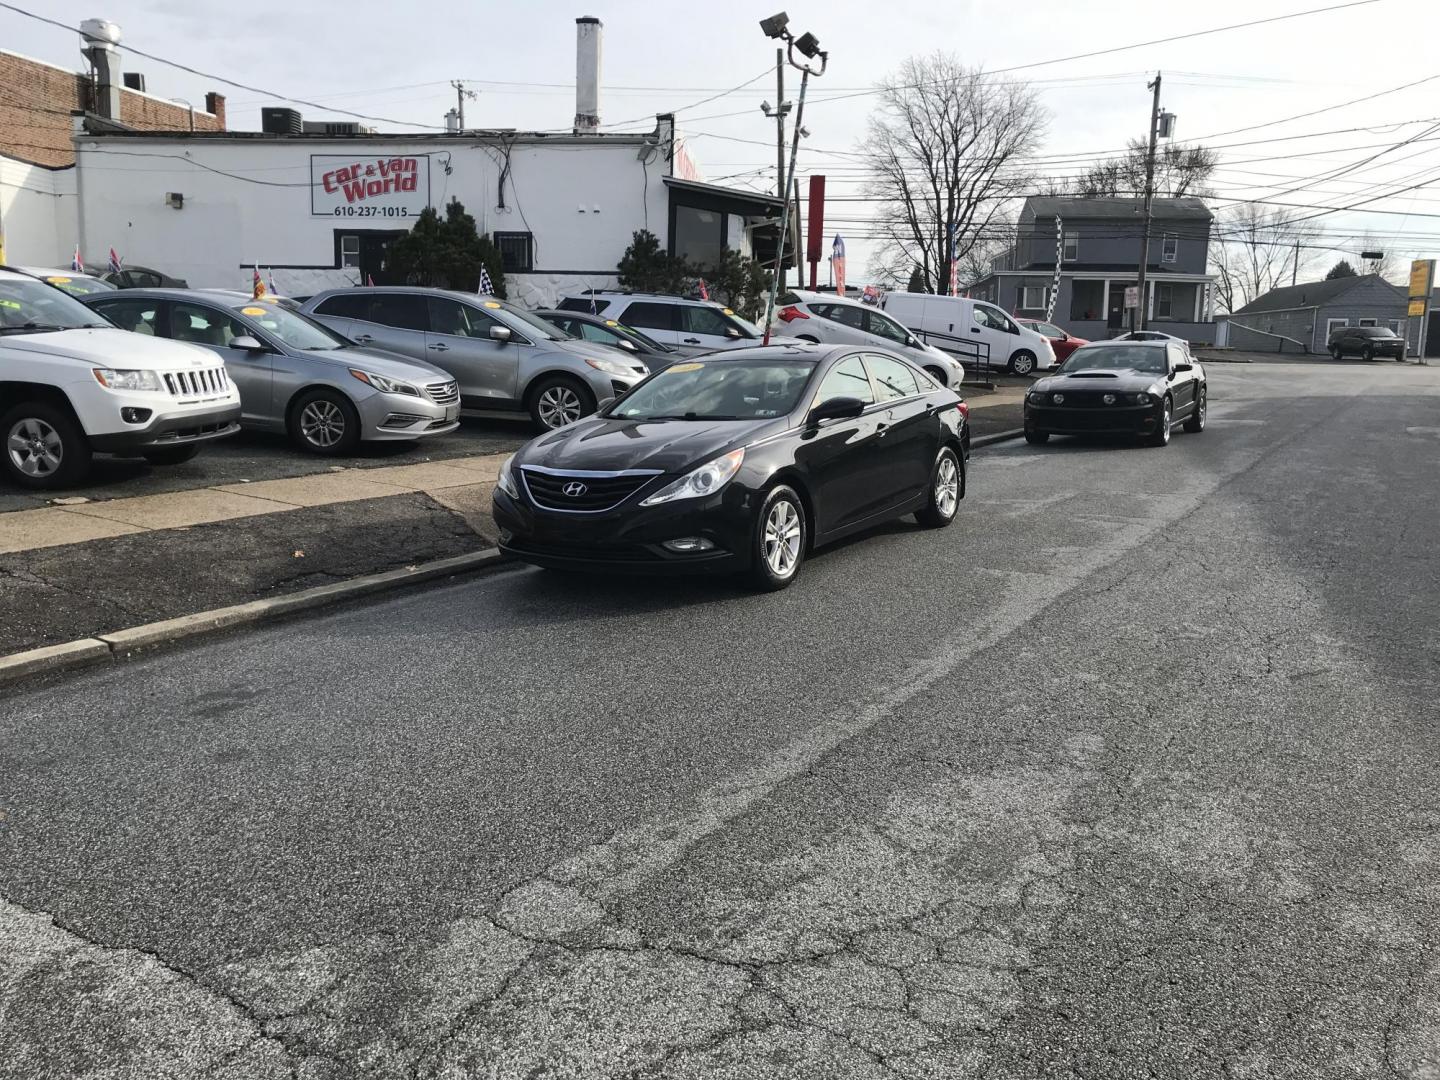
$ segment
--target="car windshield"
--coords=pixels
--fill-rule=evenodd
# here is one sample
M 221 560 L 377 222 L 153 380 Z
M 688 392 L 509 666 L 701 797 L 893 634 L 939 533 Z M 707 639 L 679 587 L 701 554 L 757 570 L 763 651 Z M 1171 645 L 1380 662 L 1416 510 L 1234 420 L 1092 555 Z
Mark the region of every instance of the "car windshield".
M 38 275 L 48 283 L 72 295 L 81 296 L 104 292 L 116 291 L 115 286 L 90 276 L 55 273 L 44 273 Z
M 346 347 L 351 344 L 348 340 L 304 315 L 268 299 L 261 301 L 254 300 L 233 306 L 233 310 L 291 348 L 303 351 L 329 351 Z
M 556 326 L 529 312 L 508 303 L 496 300 L 483 300 L 485 308 L 498 316 L 513 329 L 518 330 L 530 336 L 537 336 L 545 340 L 572 340 L 572 336 Z
M 1364 336 L 1374 338 L 1395 338 L 1399 336 L 1392 330 L 1388 328 L 1372 327 L 1360 328 L 1360 333 Z
M 1163 374 L 1168 370 L 1166 348 L 1162 346 L 1112 344 L 1076 350 L 1058 370 L 1066 374 L 1087 370 L 1134 370 L 1139 372 Z
M 779 360 L 732 361 L 732 360 L 682 362 L 664 369 L 630 392 L 608 415 L 633 420 L 740 420 L 774 418 L 792 412 L 814 370 L 814 363 Z
M 88 327 L 111 326 L 103 318 L 60 289 L 30 278 L 0 276 L 0 333 L 16 334 Z

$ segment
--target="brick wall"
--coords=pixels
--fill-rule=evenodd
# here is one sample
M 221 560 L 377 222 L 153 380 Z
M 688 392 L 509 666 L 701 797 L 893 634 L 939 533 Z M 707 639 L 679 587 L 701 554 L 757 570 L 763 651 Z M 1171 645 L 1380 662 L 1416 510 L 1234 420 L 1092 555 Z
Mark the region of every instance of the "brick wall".
M 73 128 L 72 111 L 90 107 L 90 88 L 87 76 L 0 50 L 0 86 L 6 91 L 0 97 L 0 153 L 46 166 L 66 166 L 75 164 L 71 136 Z M 190 111 L 186 106 L 160 100 L 129 90 L 121 91 L 121 122 L 129 127 L 145 130 L 190 130 Z M 225 100 L 222 94 L 207 93 L 203 111 L 196 102 L 195 129 L 203 131 L 225 130 Z

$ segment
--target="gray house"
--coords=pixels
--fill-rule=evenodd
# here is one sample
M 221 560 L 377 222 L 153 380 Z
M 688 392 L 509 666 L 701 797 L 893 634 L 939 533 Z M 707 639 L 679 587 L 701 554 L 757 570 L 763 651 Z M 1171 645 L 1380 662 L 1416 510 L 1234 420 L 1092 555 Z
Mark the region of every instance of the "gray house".
M 1236 349 L 1273 352 L 1325 353 L 1330 332 L 1340 326 L 1383 326 L 1405 335 L 1407 303 L 1405 288 L 1393 285 L 1378 275 L 1370 274 L 1294 285 L 1273 289 L 1231 314 L 1227 344 Z
M 1019 218 L 1017 243 L 992 263 L 991 272 L 971 286 L 969 293 L 1022 317 L 1045 318 L 1055 280 L 1056 257 L 1060 257 L 1059 289 L 1051 320 L 1078 336 L 1094 340 L 1116 336 L 1129 328 L 1129 314 L 1124 306 L 1125 288 L 1136 285 L 1143 235 L 1143 202 L 1134 198 L 1031 197 L 1024 202 Z M 1213 277 L 1207 271 L 1212 213 L 1197 197 L 1153 200 L 1146 303 L 1148 327 L 1199 342 L 1214 342 Z

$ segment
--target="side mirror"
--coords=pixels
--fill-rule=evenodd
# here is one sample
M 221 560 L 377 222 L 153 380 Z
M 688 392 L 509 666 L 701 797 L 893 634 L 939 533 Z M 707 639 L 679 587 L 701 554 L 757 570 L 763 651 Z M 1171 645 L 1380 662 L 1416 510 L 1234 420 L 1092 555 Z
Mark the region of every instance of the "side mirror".
M 807 416 L 807 426 L 813 427 L 826 420 L 854 418 L 862 414 L 866 406 L 862 399 L 851 397 L 839 397 L 827 400 L 814 407 Z
M 737 327 L 727 327 L 725 333 L 725 337 L 731 339 L 738 339 L 742 337 L 741 332 Z
M 1189 363 L 1177 363 L 1174 368 L 1174 373 L 1183 373 L 1193 371 L 1193 364 Z
M 906 343 L 907 347 L 919 349 L 923 347 L 921 342 L 913 335 L 907 338 Z
M 624 338 L 620 338 L 614 343 L 619 347 L 633 353 L 638 353 L 638 348 L 633 341 Z
M 512 338 L 512 332 L 509 327 L 497 325 L 492 325 L 489 329 L 489 337 L 493 340 L 503 343 L 508 343 Z
M 249 352 L 263 351 L 265 347 L 253 336 L 243 335 L 232 339 L 229 347 Z

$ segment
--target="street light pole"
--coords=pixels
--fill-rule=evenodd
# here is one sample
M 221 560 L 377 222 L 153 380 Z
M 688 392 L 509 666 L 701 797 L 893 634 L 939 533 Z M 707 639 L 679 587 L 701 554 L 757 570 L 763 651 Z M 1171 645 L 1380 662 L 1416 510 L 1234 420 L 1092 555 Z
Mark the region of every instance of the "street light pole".
M 1153 90 L 1152 113 L 1146 165 L 1146 176 L 1144 196 L 1144 219 L 1140 263 L 1138 273 L 1138 291 L 1137 304 L 1132 322 L 1133 327 L 1136 331 L 1145 329 L 1147 302 L 1146 292 L 1148 263 L 1153 207 L 1153 191 L 1156 150 L 1159 130 L 1160 110 L 1161 75 L 1157 72 L 1155 80 L 1146 87 Z

